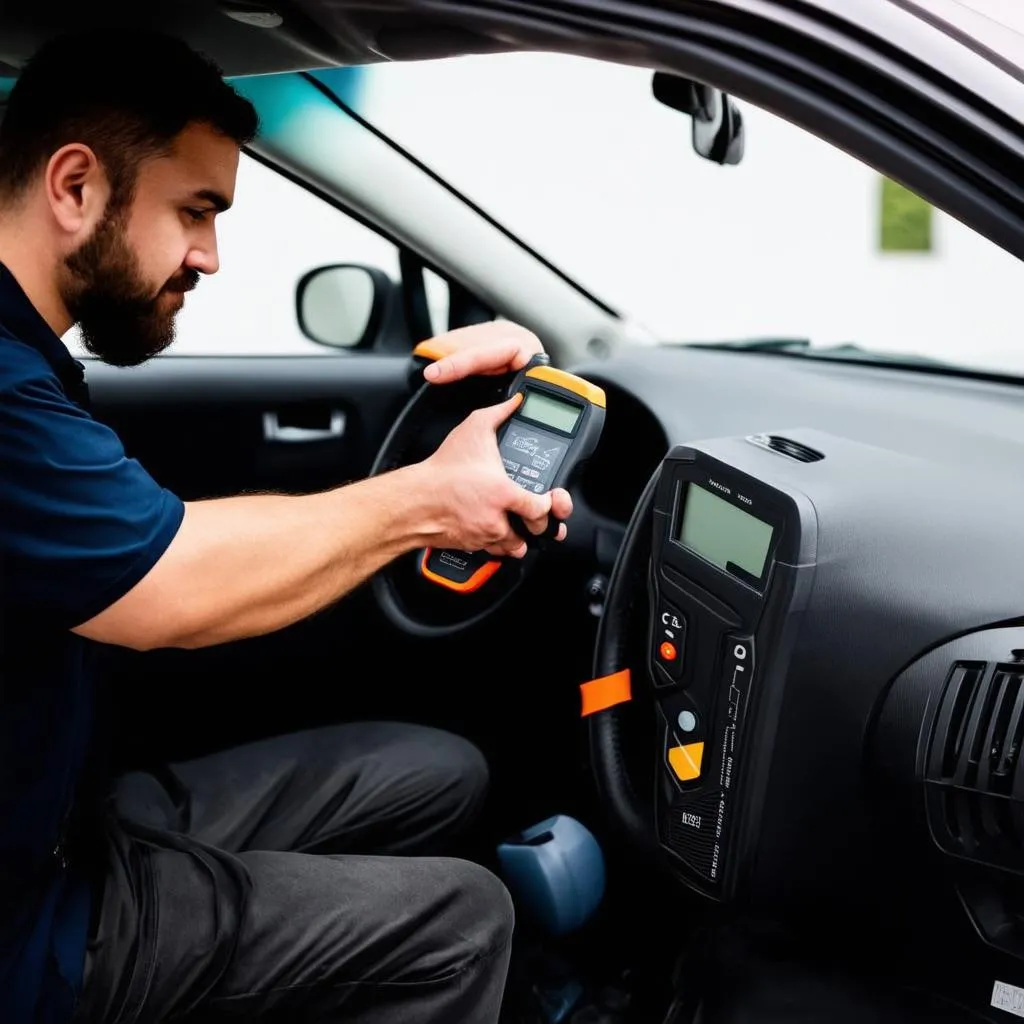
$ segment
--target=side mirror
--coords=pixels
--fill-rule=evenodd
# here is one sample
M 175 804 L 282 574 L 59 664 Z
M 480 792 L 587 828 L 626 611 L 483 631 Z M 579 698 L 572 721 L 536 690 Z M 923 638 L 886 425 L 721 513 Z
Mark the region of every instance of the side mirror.
M 653 96 L 660 102 L 693 118 L 692 147 L 698 155 L 720 164 L 738 164 L 743 157 L 745 137 L 741 112 L 730 96 L 720 90 L 702 83 L 663 72 L 655 72 L 652 81 Z
M 377 268 L 356 264 L 338 264 L 318 267 L 304 274 L 296 286 L 296 311 L 299 326 L 305 336 L 322 345 L 342 349 L 354 349 L 373 339 L 379 330 L 394 284 L 388 275 Z

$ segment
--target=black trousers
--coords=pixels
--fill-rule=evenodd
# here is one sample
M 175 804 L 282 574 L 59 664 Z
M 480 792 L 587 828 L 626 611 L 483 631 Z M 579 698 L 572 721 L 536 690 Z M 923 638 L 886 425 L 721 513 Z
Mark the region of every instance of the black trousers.
M 474 746 L 448 733 L 411 725 L 359 723 L 288 735 L 171 767 L 164 778 L 136 772 L 119 780 L 106 830 L 105 880 L 87 956 L 79 1020 L 104 1024 L 165 1021 L 384 1022 L 493 1022 L 499 1018 L 513 926 L 512 902 L 500 880 L 475 862 L 438 855 L 457 838 L 482 804 L 487 782 L 486 764 Z

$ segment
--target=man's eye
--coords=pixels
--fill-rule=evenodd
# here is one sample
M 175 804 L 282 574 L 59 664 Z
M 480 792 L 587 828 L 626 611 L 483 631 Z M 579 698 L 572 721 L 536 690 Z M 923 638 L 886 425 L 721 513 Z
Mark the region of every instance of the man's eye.
M 186 208 L 185 212 L 189 218 L 196 222 L 202 222 L 207 216 L 210 211 L 204 209 L 190 208 Z

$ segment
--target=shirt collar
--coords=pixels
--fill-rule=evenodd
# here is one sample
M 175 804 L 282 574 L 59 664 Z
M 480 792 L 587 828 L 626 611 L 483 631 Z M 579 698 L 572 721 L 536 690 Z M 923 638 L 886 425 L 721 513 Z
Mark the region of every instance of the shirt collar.
M 79 404 L 86 405 L 88 400 L 83 364 L 74 358 L 61 340 L 30 301 L 14 276 L 6 266 L 0 263 L 0 323 L 12 336 L 38 350 L 49 363 L 69 398 Z

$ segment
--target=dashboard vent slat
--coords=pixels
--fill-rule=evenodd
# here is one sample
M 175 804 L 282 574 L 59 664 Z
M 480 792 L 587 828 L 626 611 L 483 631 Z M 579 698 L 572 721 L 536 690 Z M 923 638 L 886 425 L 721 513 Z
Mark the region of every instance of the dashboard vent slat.
M 972 786 L 978 782 L 979 770 L 983 760 L 988 754 L 987 740 L 991 734 L 991 726 L 999 690 L 996 678 L 983 679 L 972 707 L 967 726 L 967 737 L 969 741 L 969 751 L 965 759 L 962 750 L 955 777 L 958 782 Z
M 750 435 L 747 440 L 754 444 L 803 463 L 810 463 L 823 460 L 826 456 L 821 452 L 793 439 L 781 435 L 767 434 Z
M 949 850 L 984 862 L 1024 869 L 1024 817 L 1019 821 L 1014 798 L 1016 777 L 1024 774 L 1021 753 L 1024 742 L 1024 666 L 1016 664 L 988 664 L 981 662 L 958 662 L 950 669 L 934 723 L 925 779 L 938 801 L 930 801 L 930 816 L 937 840 Z
M 1013 773 L 1018 759 L 1020 742 L 1018 734 L 1021 722 L 1022 675 L 1001 670 L 995 675 L 999 690 L 992 722 L 988 753 L 988 762 L 985 782 L 987 790 L 1007 795 L 1012 787 Z
M 939 750 L 941 755 L 936 773 L 939 778 L 953 779 L 963 749 L 971 709 L 975 702 L 984 671 L 984 664 L 960 663 L 953 667 L 948 680 L 936 726 L 932 750 Z

